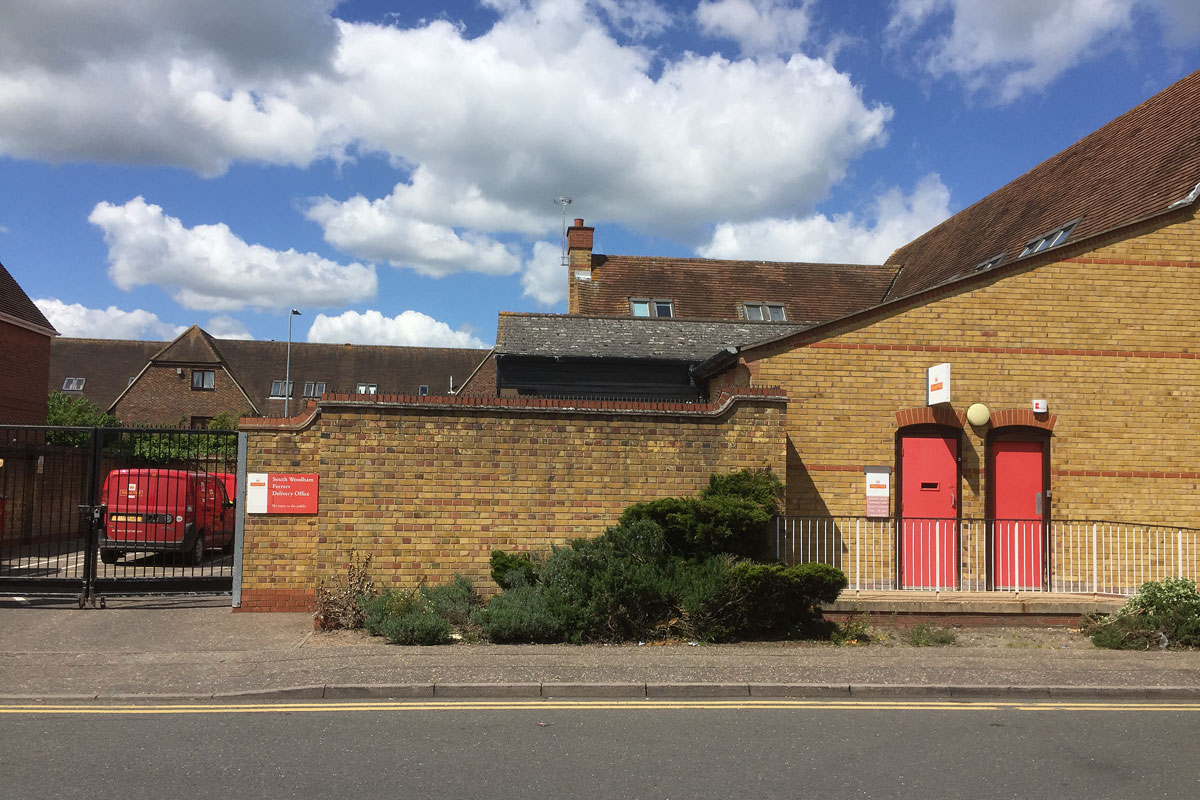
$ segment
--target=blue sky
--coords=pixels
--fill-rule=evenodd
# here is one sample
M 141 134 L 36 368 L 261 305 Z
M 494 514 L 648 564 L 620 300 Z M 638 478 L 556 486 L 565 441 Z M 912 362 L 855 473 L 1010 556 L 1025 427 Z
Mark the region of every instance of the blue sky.
M 479 347 L 492 344 L 498 310 L 565 312 L 566 272 L 560 265 L 561 194 L 575 198 L 567 213 L 596 226 L 596 252 L 871 263 L 1200 66 L 1200 4 L 1187 0 L 898 0 L 891 2 L 748 0 L 492 0 L 449 3 L 366 0 L 109 0 L 104 3 L 0 0 L 0 260 L 64 335 L 165 340 L 193 322 L 219 336 L 285 339 L 289 308 L 299 308 L 295 340 Z

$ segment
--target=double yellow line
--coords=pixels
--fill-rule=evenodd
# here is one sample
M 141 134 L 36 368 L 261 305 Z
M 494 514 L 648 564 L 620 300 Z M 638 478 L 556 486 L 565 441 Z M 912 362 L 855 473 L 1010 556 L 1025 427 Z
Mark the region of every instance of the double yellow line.
M 529 700 L 348 701 L 270 702 L 229 704 L 217 702 L 205 704 L 40 704 L 0 705 L 0 714 L 164 715 L 169 714 L 319 713 L 372 712 L 523 711 L 619 710 L 624 711 L 722 710 L 907 711 L 1100 711 L 1175 712 L 1200 711 L 1200 703 L 1180 702 L 1118 702 L 1096 701 L 1058 702 L 921 701 L 917 700 L 807 700 L 803 699 L 721 700 L 653 700 L 631 699 L 607 700 Z

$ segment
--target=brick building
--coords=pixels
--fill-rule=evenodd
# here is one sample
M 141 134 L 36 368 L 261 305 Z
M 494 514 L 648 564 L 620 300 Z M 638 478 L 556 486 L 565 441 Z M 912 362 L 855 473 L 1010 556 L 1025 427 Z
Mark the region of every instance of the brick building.
M 33 424 L 45 424 L 47 415 L 47 395 L 44 389 L 49 371 L 51 341 L 58 333 L 4 267 L 0 263 L 0 423 Z
M 450 410 L 420 398 L 340 398 L 299 426 L 268 420 L 255 425 L 265 467 L 301 458 L 330 474 L 362 455 L 354 486 L 406 476 L 507 486 L 504 521 L 468 522 L 492 506 L 451 491 L 389 495 L 385 508 L 353 508 L 334 489 L 311 524 L 311 538 L 286 557 L 278 556 L 291 520 L 254 519 L 247 529 L 263 561 L 247 561 L 256 589 L 269 599 L 272 585 L 294 592 L 346 555 L 315 542 L 362 529 L 399 579 L 466 568 L 480 578 L 480 554 L 490 546 L 527 546 L 599 530 L 624 503 L 697 489 L 705 471 L 768 465 L 786 477 L 786 517 L 774 534 L 779 555 L 791 561 L 823 560 L 842 566 L 856 589 L 994 589 L 1128 594 L 1142 581 L 1171 575 L 1200 576 L 1200 426 L 1193 411 L 1200 385 L 1200 75 L 1197 71 L 896 251 L 884 265 L 862 266 L 611 256 L 592 253 L 593 230 L 578 220 L 569 230 L 569 315 L 501 315 L 497 345 Z M 697 403 L 679 406 L 681 380 L 668 380 L 663 402 L 570 401 L 529 395 L 595 396 L 620 385 L 631 394 L 667 377 L 665 364 L 640 382 L 629 377 L 666 353 L 685 369 Z M 422 431 L 400 460 L 378 460 L 381 440 L 355 452 L 354 440 L 406 432 Z M 606 499 L 585 523 L 567 513 L 601 489 Z M 760 406 L 732 417 L 721 403 L 743 396 Z M 452 437 L 440 434 L 423 420 L 454 416 Z M 494 446 L 479 450 L 472 440 L 505 430 Z M 592 380 L 587 365 L 608 369 L 606 380 Z M 688 409 L 704 407 L 702 431 Z M 284 582 L 285 561 L 297 572 Z
M 125 423 L 202 427 L 216 416 L 282 416 L 285 397 L 290 397 L 289 413 L 298 414 L 306 403 L 328 392 L 446 394 L 475 369 L 487 351 L 466 349 L 317 344 L 300 342 L 291 343 L 290 388 L 286 384 L 287 342 L 216 339 L 194 325 L 171 342 L 155 342 L 59 338 L 50 350 L 49 390 L 84 396 Z

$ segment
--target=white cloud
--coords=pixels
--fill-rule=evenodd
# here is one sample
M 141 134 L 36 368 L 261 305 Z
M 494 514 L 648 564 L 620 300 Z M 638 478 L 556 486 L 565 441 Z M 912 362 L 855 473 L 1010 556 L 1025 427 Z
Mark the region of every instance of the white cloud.
M 701 256 L 713 258 L 750 258 L 767 260 L 882 264 L 894 250 L 935 226 L 950 215 L 949 192 L 937 174 L 930 174 L 920 180 L 911 194 L 906 196 L 899 188 L 893 187 L 877 197 L 869 220 L 860 220 L 851 214 L 835 215 L 831 218 L 821 214 L 800 218 L 782 219 L 770 218 L 742 224 L 723 223 L 717 226 L 709 243 L 697 250 Z
M 216 175 L 238 160 L 304 167 L 319 158 L 348 159 L 358 152 L 383 153 L 400 167 L 422 170 L 458 198 L 478 197 L 490 220 L 479 230 L 545 236 L 557 229 L 553 196 L 570 193 L 589 218 L 665 235 L 694 235 L 706 219 L 749 220 L 780 207 L 807 209 L 823 199 L 856 157 L 883 144 L 890 108 L 865 102 L 853 82 L 826 61 L 807 57 L 739 61 L 689 53 L 663 60 L 645 48 L 616 40 L 606 18 L 652 30 L 662 22 L 654 3 L 637 0 L 509 0 L 493 3 L 502 15 L 489 31 L 470 39 L 464 28 L 440 19 L 405 27 L 334 21 L 327 14 L 332 0 L 308 0 L 298 13 L 282 11 L 288 0 L 243 0 L 197 4 L 182 0 L 154 4 L 150 22 L 137 19 L 147 5 L 139 0 L 111 0 L 102 6 L 50 0 L 22 5 L 17 24 L 0 35 L 0 96 L 0 154 L 27 158 L 173 164 Z M 420 214 L 382 207 L 377 214 L 400 213 L 400 228 L 420 242 L 435 234 L 413 223 L 454 229 L 454 247 L 491 256 L 493 272 L 512 267 L 498 250 L 465 235 L 476 221 L 457 222 L 460 212 L 438 203 Z M 338 233 L 352 249 L 375 246 L 352 225 Z M 438 274 L 446 266 L 422 261 L 420 248 L 401 257 Z M 211 19 L 220 15 L 237 41 L 225 44 Z M 287 18 L 287 30 L 278 34 L 266 21 L 274 14 Z M 758 3 L 771 20 L 785 11 L 778 3 Z M 267 41 L 261 53 L 251 46 L 256 25 Z
M 810 0 L 795 7 L 787 0 L 701 0 L 695 12 L 695 16 L 702 32 L 710 36 L 724 37 L 737 42 L 744 57 L 797 53 L 808 36 L 811 22 L 809 12 Z
M 663 33 L 672 23 L 672 15 L 659 4 L 650 0 L 594 0 L 595 4 L 600 8 L 613 26 L 629 37 L 636 39 L 641 39 Z
M 521 279 L 524 296 L 529 296 L 542 305 L 548 306 L 561 302 L 567 298 L 567 268 L 562 265 L 562 256 L 561 245 L 540 241 L 533 245 L 531 258 L 526 262 Z
M 1131 29 L 1134 10 L 1152 8 L 1167 19 L 1190 20 L 1192 32 L 1200 31 L 1195 2 L 1174 0 L 1056 0 L 1006 0 L 1002 2 L 978 2 L 974 0 L 899 0 L 887 28 L 892 45 L 898 48 L 915 49 L 924 68 L 935 77 L 958 76 L 970 91 L 991 94 L 1000 103 L 1009 103 L 1027 92 L 1041 90 L 1074 65 L 1121 45 Z
M 375 296 L 377 284 L 374 268 L 356 263 L 342 265 L 311 253 L 274 250 L 258 244 L 249 244 L 234 235 L 224 223 L 189 227 L 139 196 L 119 206 L 105 202 L 97 203 L 88 220 L 102 229 L 108 249 L 109 276 L 118 287 L 127 290 L 144 285 L 159 285 L 185 308 L 219 311 L 247 308 L 325 307 L 349 304 Z
M 251 340 L 255 338 L 242 322 L 227 315 L 218 315 L 211 318 L 204 329 L 215 338 Z
M 307 341 L 314 342 L 461 348 L 486 348 L 486 344 L 466 330 L 455 331 L 447 324 L 417 311 L 407 310 L 394 317 L 387 317 L 375 309 L 364 312 L 348 311 L 336 316 L 318 314 L 308 332 Z
M 163 321 L 154 313 L 141 309 L 126 311 L 113 306 L 103 309 L 89 308 L 77 303 L 69 304 L 55 298 L 42 298 L 33 300 L 57 331 L 67 337 L 148 340 L 172 340 L 186 330 L 188 326 L 171 324 Z

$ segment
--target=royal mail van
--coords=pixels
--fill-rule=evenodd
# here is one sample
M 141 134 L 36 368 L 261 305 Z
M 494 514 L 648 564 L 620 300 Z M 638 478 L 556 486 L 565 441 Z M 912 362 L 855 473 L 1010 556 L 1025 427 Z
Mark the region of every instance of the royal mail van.
M 105 480 L 102 495 L 105 506 L 104 527 L 100 544 L 100 559 L 107 564 L 116 563 L 126 552 L 181 552 L 190 564 L 200 564 L 206 550 L 232 546 L 234 532 L 233 501 L 229 499 L 221 475 L 172 469 L 141 468 L 112 470 Z

